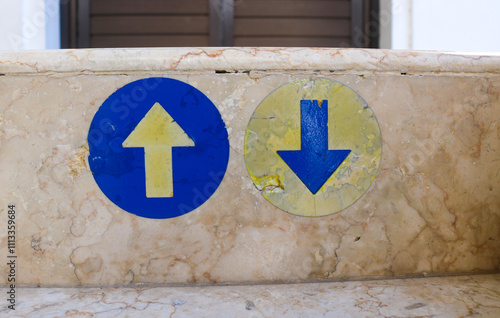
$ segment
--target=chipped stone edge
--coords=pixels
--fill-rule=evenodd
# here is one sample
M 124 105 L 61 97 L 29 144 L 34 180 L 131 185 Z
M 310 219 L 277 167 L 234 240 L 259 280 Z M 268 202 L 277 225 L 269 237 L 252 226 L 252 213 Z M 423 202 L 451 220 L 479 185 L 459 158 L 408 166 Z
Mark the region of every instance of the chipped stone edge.
M 500 56 L 422 51 L 367 49 L 305 48 L 252 48 L 231 47 L 227 48 L 170 48 L 96 49 L 25 51 L 0 51 L 0 75 L 11 75 L 59 73 L 111 73 L 193 71 L 237 72 L 252 71 L 309 71 L 351 73 L 398 73 L 404 75 L 424 73 L 441 74 L 454 73 L 471 74 L 487 73 L 494 75 L 500 74 Z

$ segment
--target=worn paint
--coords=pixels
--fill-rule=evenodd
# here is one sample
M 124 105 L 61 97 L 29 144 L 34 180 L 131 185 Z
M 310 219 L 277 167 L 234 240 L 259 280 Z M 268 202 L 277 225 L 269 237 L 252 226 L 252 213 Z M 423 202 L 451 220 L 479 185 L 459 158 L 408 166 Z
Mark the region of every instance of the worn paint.
M 277 89 L 264 99 L 257 108 L 248 124 L 245 141 L 245 159 L 249 174 L 256 186 L 267 200 L 284 211 L 303 216 L 324 216 L 341 211 L 353 204 L 367 191 L 374 179 L 380 163 L 382 143 L 380 129 L 372 109 L 368 107 L 366 103 L 356 92 L 344 85 L 324 79 L 311 80 L 305 79 L 287 84 Z M 278 151 L 301 150 L 301 100 L 326 100 L 328 105 L 328 149 L 347 149 L 352 151 L 349 155 L 314 195 L 279 155 Z
M 137 80 L 120 88 L 105 100 L 95 115 L 91 123 L 88 136 L 89 148 L 88 162 L 96 183 L 109 200 L 125 211 L 144 217 L 159 219 L 176 217 L 187 213 L 199 207 L 214 194 L 225 174 L 229 158 L 229 143 L 227 130 L 218 110 L 205 94 L 188 84 L 174 79 L 157 77 Z M 133 103 L 129 103 L 129 98 L 139 93 L 143 94 Z
M 349 155 L 351 151 L 348 149 L 329 149 L 328 144 L 328 100 L 319 101 L 317 100 L 301 100 L 301 142 L 300 149 L 296 150 L 278 150 L 278 154 L 313 194 L 316 194 L 329 178 Z

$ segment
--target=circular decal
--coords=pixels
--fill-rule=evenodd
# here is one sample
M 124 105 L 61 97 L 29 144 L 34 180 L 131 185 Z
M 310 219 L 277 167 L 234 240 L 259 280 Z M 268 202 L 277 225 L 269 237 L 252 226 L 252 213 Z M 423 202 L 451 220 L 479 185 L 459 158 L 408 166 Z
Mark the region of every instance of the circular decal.
M 281 86 L 264 99 L 255 111 L 248 125 L 245 140 L 245 159 L 248 172 L 256 187 L 269 202 L 283 210 L 296 215 L 313 217 L 329 215 L 343 210 L 353 204 L 367 191 L 374 179 L 380 165 L 382 142 L 380 128 L 372 110 L 357 93 L 345 85 L 324 79 L 303 79 Z
M 201 205 L 216 191 L 226 171 L 229 157 L 229 146 L 227 130 L 219 112 L 213 103 L 202 93 L 190 85 L 177 80 L 157 77 L 138 80 L 128 84 L 119 89 L 104 102 L 95 115 L 89 129 L 88 139 L 90 155 L 88 159 L 91 171 L 100 189 L 112 202 L 124 210 L 142 217 L 161 219 L 179 216 L 189 212 Z

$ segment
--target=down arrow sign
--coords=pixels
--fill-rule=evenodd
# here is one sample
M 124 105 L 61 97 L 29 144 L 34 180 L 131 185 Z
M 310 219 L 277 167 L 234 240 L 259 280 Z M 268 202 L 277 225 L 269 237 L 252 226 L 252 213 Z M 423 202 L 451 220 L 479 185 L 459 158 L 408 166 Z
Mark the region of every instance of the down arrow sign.
M 351 150 L 328 150 L 328 101 L 308 100 L 301 100 L 301 146 L 300 150 L 285 150 L 277 151 L 277 153 L 313 194 L 317 193 L 330 177 L 350 154 Z

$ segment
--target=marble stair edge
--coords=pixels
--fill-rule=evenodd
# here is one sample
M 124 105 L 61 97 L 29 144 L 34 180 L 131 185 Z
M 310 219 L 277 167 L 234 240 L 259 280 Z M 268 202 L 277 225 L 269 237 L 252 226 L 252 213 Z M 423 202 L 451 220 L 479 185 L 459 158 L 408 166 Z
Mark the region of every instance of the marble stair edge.
M 22 286 L 158 286 L 263 284 L 376 279 L 493 273 L 500 272 L 500 56 L 464 55 L 454 53 L 364 49 L 292 48 L 232 48 L 96 49 L 44 51 L 0 52 L 0 168 L 0 218 L 0 245 L 8 246 L 7 226 L 10 206 L 14 206 L 16 222 L 17 285 Z M 108 199 L 95 182 L 89 163 L 89 133 L 94 116 L 110 96 L 126 85 L 149 77 L 173 79 L 191 85 L 207 97 L 219 111 L 228 133 L 229 155 L 227 172 L 210 198 L 192 212 L 170 219 L 149 219 L 126 212 Z M 373 183 L 360 198 L 340 212 L 320 217 L 307 217 L 291 214 L 268 202 L 247 171 L 245 140 L 252 132 L 247 128 L 260 104 L 277 89 L 287 84 L 320 80 L 339 83 L 361 96 L 373 113 L 380 128 L 382 144 L 380 167 Z M 132 113 L 143 105 L 123 102 L 119 115 Z M 6 266 L 0 278 L 0 286 L 8 285 L 8 270 Z M 270 132 L 277 136 L 285 129 L 280 126 Z M 0 255 L 1 261 L 9 258 L 5 248 Z M 301 133 L 296 129 L 289 134 L 295 137 Z

